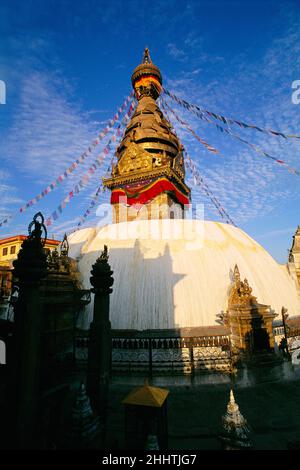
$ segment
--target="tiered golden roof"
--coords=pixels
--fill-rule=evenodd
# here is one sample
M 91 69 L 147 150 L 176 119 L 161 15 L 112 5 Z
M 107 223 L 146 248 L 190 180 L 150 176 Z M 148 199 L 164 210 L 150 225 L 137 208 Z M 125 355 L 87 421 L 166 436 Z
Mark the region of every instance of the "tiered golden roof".
M 184 183 L 185 171 L 184 166 L 183 147 L 168 121 L 164 117 L 156 102 L 161 90 L 162 78 L 159 68 L 152 63 L 147 47 L 144 53 L 142 64 L 136 67 L 132 76 L 132 82 L 138 102 L 137 107 L 127 127 L 123 138 L 116 152 L 118 163 L 113 166 L 111 178 L 104 179 L 104 185 L 111 189 L 122 184 L 127 184 L 147 178 L 164 176 L 174 181 L 185 194 L 189 196 L 190 190 Z

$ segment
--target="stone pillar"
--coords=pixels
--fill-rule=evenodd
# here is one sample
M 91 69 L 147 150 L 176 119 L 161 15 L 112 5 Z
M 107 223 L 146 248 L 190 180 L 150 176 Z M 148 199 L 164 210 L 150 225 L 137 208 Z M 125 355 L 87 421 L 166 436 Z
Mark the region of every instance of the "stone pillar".
M 90 325 L 89 336 L 88 364 L 87 387 L 87 391 L 91 401 L 92 408 L 101 416 L 106 407 L 108 387 L 109 383 L 111 363 L 111 326 L 109 318 L 109 296 L 112 291 L 111 287 L 114 281 L 112 277 L 113 271 L 111 271 L 108 259 L 107 246 L 104 246 L 104 250 L 92 268 L 90 281 L 93 287 L 92 291 L 95 295 L 94 300 L 94 307 L 93 320 Z
M 9 390 L 9 402 L 11 406 L 10 412 L 13 417 L 11 421 L 12 426 L 13 444 L 18 448 L 30 448 L 35 446 L 35 434 L 38 414 L 39 392 L 40 341 L 41 317 L 41 306 L 39 288 L 41 279 L 47 275 L 46 256 L 43 249 L 42 237 L 42 228 L 46 230 L 43 224 L 44 220 L 42 213 L 37 213 L 29 227 L 29 236 L 23 243 L 17 259 L 13 263 L 14 268 L 13 274 L 17 279 L 19 294 L 15 309 L 15 333 L 11 371 L 12 372 Z M 37 221 L 38 217 L 42 218 L 41 222 Z M 34 230 L 31 229 L 34 224 Z

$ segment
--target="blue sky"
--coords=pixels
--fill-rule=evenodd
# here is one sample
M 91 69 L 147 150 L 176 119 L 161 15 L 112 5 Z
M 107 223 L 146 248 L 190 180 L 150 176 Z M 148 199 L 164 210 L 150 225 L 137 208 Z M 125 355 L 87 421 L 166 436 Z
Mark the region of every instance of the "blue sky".
M 5 81 L 7 88 L 6 105 L 0 105 L 0 220 L 8 214 L 15 214 L 18 208 L 40 192 L 80 155 L 112 116 L 131 90 L 130 78 L 133 68 L 140 63 L 144 47 L 148 46 L 154 63 L 160 67 L 166 87 L 182 98 L 229 117 L 286 132 L 300 134 L 300 106 L 292 103 L 292 81 L 300 79 L 300 7 L 297 1 L 175 1 L 114 0 L 110 2 L 96 1 L 1 1 L 0 8 L 0 79 Z M 190 155 L 196 162 L 203 177 L 237 225 L 264 246 L 280 262 L 285 262 L 292 235 L 300 221 L 300 179 L 274 163 L 174 105 L 174 109 L 206 140 L 220 150 L 218 155 L 211 154 L 174 121 L 174 126 Z M 68 180 L 38 204 L 0 229 L 0 236 L 25 232 L 33 214 L 40 209 L 48 217 L 89 166 L 87 162 L 76 170 Z M 73 231 L 99 185 L 99 180 L 107 169 L 107 164 L 90 181 L 85 190 L 73 199 L 56 222 L 48 230 L 58 238 L 66 231 Z M 236 130 L 239 135 L 300 170 L 300 141 L 287 141 L 251 130 Z M 220 220 L 210 203 L 189 179 L 194 202 L 204 202 L 206 219 Z M 85 225 L 93 225 L 97 219 L 92 214 Z M 107 202 L 110 194 L 104 193 L 101 200 Z

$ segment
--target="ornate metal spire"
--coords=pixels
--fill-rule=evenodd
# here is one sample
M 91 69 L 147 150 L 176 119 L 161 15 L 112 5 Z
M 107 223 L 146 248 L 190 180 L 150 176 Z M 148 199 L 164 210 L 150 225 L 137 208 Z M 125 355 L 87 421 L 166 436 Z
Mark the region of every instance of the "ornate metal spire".
M 234 281 L 237 285 L 238 282 L 240 282 L 240 274 L 239 269 L 237 265 L 238 264 L 235 264 L 234 271 Z
M 47 268 L 46 255 L 43 247 L 46 241 L 47 233 L 44 223 L 44 217 L 39 211 L 33 218 L 32 222 L 28 225 L 28 238 L 23 241 L 22 246 L 18 254 L 18 258 L 12 262 L 14 267 L 13 272 L 19 283 L 29 284 L 37 282 L 47 275 Z M 44 231 L 44 239 L 42 237 Z
M 147 46 L 144 51 L 142 63 L 143 61 L 143 64 L 149 64 L 151 63 L 152 65 L 152 61 L 150 55 L 149 49 Z
M 252 294 L 252 289 L 249 285 L 248 281 L 245 277 L 244 281 L 241 281 L 240 273 L 237 264 L 234 268 L 233 279 L 233 284 L 230 292 L 229 299 L 229 307 L 236 305 L 252 305 L 257 303 L 257 299 Z
M 93 287 L 93 292 L 99 291 L 105 294 L 110 294 L 112 291 L 111 285 L 112 287 L 114 280 L 112 276 L 113 272 L 110 268 L 108 261 L 109 256 L 108 253 L 108 249 L 107 245 L 104 245 L 104 249 L 101 253 L 92 267 L 90 281 Z
M 44 218 L 41 212 L 39 212 L 34 215 L 32 222 L 29 224 L 28 229 L 28 238 L 32 240 L 34 239 L 39 241 L 44 245 L 46 241 L 47 237 L 47 232 L 46 228 L 44 224 Z M 42 233 L 44 230 L 44 237 L 42 240 Z M 34 229 L 31 228 L 34 226 Z
M 138 100 L 145 96 L 150 96 L 156 100 L 160 94 L 162 87 L 162 77 L 160 71 L 158 67 L 154 65 L 151 59 L 149 50 L 146 46 L 143 55 L 142 63 L 135 68 L 131 78 L 133 87 L 135 91 L 136 96 Z

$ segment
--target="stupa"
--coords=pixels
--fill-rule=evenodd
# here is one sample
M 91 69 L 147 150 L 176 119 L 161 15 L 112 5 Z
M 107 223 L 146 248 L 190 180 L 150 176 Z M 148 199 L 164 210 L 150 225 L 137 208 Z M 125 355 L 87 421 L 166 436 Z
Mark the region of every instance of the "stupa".
M 220 436 L 224 449 L 225 450 L 229 450 L 248 449 L 252 447 L 252 444 L 249 437 L 250 433 L 247 422 L 241 413 L 237 404 L 234 397 L 233 390 L 230 390 L 230 399 L 227 408 L 226 414 L 222 418 L 222 423 L 223 427 L 222 432 Z
M 90 288 L 90 269 L 102 250 L 104 245 L 108 245 L 111 267 L 114 272 L 115 287 L 111 297 L 110 317 L 114 339 L 113 357 L 116 362 L 132 364 L 138 356 L 146 361 L 164 360 L 167 356 L 173 364 L 177 361 L 191 362 L 190 344 L 200 348 L 202 340 L 212 347 L 220 347 L 223 354 L 230 335 L 230 328 L 219 320 L 228 309 L 229 295 L 234 283 L 234 266 L 238 265 L 241 277 L 247 279 L 258 302 L 275 317 L 284 305 L 288 309 L 289 319 L 300 314 L 299 289 L 286 266 L 278 264 L 266 250 L 242 230 L 229 224 L 211 221 L 190 219 L 186 216 L 191 197 L 190 190 L 185 182 L 183 146 L 156 102 L 162 87 L 162 77 L 159 69 L 152 62 L 147 48 L 141 64 L 133 71 L 132 82 L 138 104 L 116 153 L 117 163 L 113 167 L 110 177 L 104 180 L 104 187 L 111 189 L 111 204 L 113 211 L 113 222 L 105 226 L 80 229 L 69 236 L 70 256 L 77 259 L 84 287 Z M 88 328 L 91 319 L 93 306 L 89 304 L 78 325 L 82 328 Z M 202 360 L 200 351 L 194 351 L 193 361 Z

